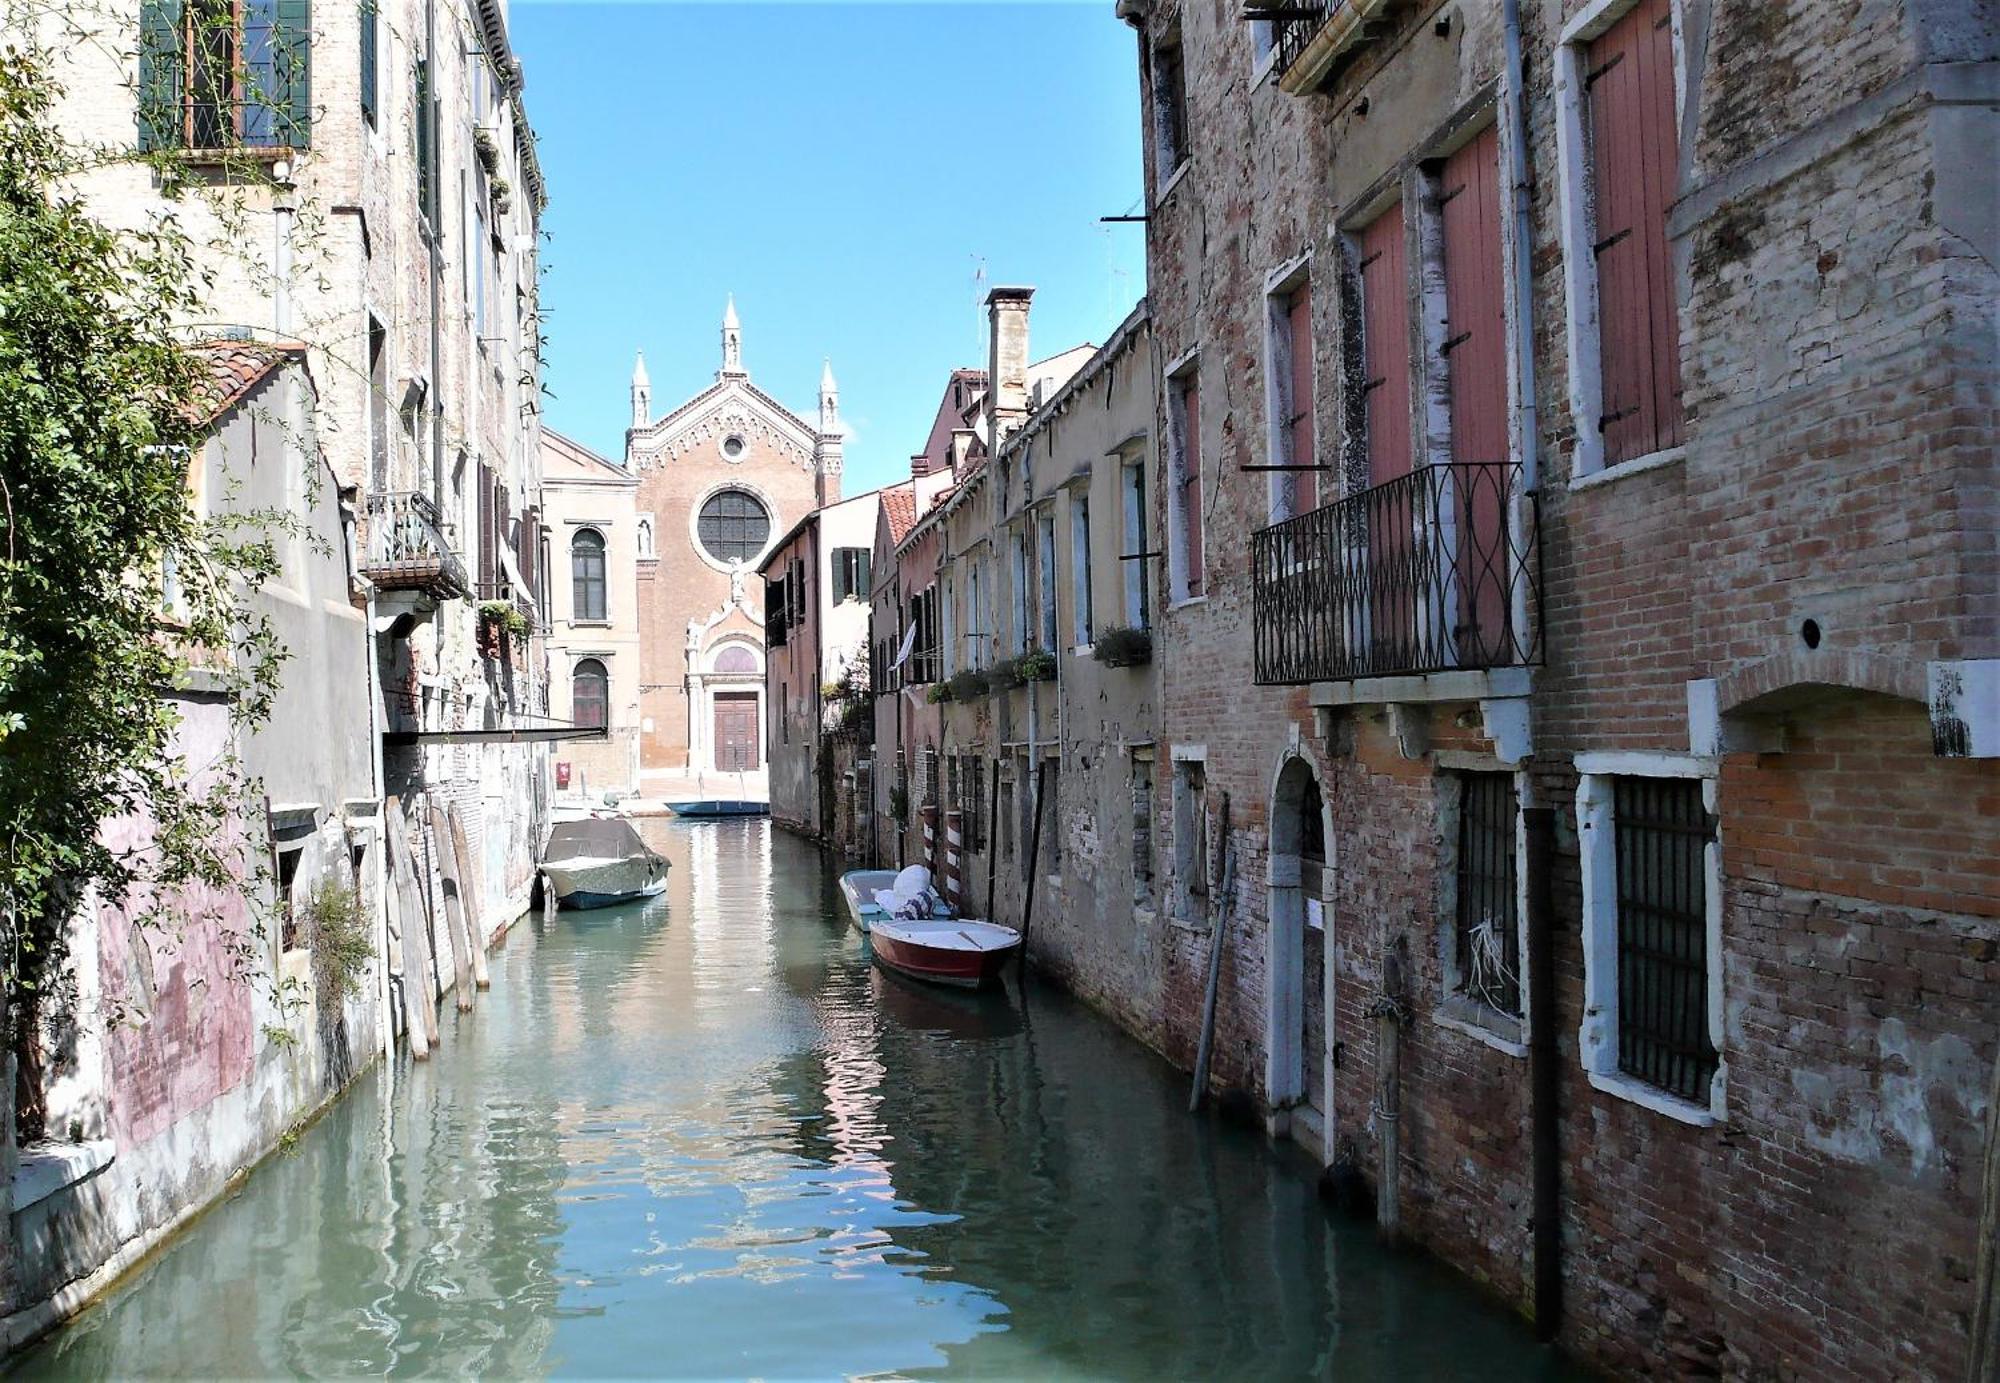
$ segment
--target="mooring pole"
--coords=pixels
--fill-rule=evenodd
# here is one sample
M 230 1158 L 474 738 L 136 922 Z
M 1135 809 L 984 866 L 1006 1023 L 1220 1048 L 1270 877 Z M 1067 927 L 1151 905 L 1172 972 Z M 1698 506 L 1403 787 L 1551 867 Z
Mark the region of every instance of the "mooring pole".
M 1039 846 L 1046 800 L 1046 790 L 1049 762 L 1045 759 L 1037 768 L 1035 791 L 1035 811 L 1031 835 L 1028 884 L 1021 932 L 1020 961 L 1021 973 L 1024 978 L 1029 934 L 1033 917 L 1037 878 L 1039 871 Z
M 985 822 L 985 833 L 984 840 L 988 877 L 985 918 L 989 922 L 997 921 L 995 914 L 995 890 L 998 868 L 997 851 L 993 849 L 992 844 L 997 826 L 997 811 L 999 795 L 1000 762 L 996 759 L 992 764 L 992 781 L 989 796 L 989 812 Z
M 1198 1110 L 1206 1091 L 1219 996 L 1221 958 L 1234 886 L 1234 853 L 1230 830 L 1230 797 L 1224 792 L 1220 817 L 1224 853 L 1220 894 L 1211 905 L 1211 942 L 1202 1027 L 1199 1036 L 1192 1089 L 1188 1106 L 1190 1114 Z M 1208 862 L 1204 857 L 1199 866 L 1206 872 Z

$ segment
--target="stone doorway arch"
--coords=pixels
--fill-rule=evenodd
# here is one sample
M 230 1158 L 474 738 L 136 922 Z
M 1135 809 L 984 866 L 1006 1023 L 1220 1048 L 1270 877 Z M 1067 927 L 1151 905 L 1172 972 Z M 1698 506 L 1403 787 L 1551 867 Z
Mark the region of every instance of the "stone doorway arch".
M 1332 829 L 1319 772 L 1304 755 L 1293 749 L 1281 760 L 1272 791 L 1267 869 L 1267 978 L 1266 1089 L 1272 1134 L 1290 1136 L 1329 1163 L 1334 1145 L 1331 1116 L 1333 1029 L 1333 922 L 1330 898 Z

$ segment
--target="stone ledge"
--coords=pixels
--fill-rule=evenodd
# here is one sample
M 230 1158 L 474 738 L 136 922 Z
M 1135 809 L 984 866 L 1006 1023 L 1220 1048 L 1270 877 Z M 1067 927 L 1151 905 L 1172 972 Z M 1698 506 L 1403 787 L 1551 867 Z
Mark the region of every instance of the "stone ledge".
M 1532 688 L 1532 669 L 1524 666 L 1477 670 L 1458 670 L 1416 675 L 1376 677 L 1312 683 L 1308 689 L 1310 704 L 1323 707 L 1342 707 L 1404 703 L 1425 703 L 1466 702 L 1529 696 Z
M 79 1143 L 36 1142 L 21 1149 L 12 1181 L 12 1211 L 18 1212 L 85 1180 L 112 1163 L 116 1156 L 114 1143 L 107 1138 Z

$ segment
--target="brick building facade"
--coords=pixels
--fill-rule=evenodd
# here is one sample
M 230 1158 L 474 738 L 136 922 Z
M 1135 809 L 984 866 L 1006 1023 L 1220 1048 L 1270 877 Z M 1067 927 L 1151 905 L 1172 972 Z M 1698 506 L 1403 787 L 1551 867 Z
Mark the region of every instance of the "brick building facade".
M 1991 997 L 2000 843 L 1994 772 L 1994 174 L 1973 151 L 1995 126 L 1991 8 L 1939 0 L 1848 10 L 1652 0 L 1530 4 L 1372 0 L 1256 13 L 1123 0 L 1143 57 L 1151 314 L 1158 343 L 1167 599 L 1158 623 L 1162 747 L 1229 798 L 1238 891 L 1227 928 L 1213 1081 L 1251 1094 L 1273 1128 L 1373 1182 L 1404 1231 L 1526 1307 L 1558 1254 L 1565 1344 L 1623 1372 L 1949 1377 L 1961 1368 L 1973 1304 L 1986 1106 L 2000 1015 Z M 1182 1063 L 1196 1044 L 1206 937 L 1169 936 L 1155 1039 Z M 1537 1242 L 1535 1200 L 1554 1184 L 1560 1239 Z

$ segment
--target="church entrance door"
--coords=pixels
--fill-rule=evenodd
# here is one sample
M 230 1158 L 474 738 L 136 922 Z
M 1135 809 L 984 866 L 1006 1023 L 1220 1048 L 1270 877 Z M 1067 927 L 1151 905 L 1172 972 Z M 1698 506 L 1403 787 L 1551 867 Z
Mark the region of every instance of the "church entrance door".
M 718 693 L 714 697 L 715 762 L 719 772 L 744 772 L 757 770 L 760 762 L 756 693 Z

